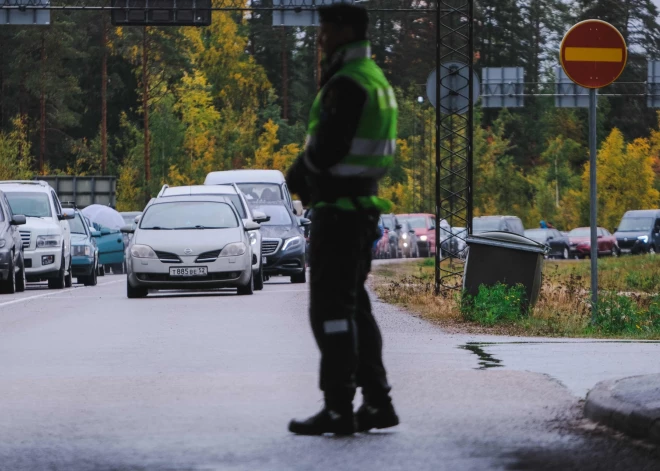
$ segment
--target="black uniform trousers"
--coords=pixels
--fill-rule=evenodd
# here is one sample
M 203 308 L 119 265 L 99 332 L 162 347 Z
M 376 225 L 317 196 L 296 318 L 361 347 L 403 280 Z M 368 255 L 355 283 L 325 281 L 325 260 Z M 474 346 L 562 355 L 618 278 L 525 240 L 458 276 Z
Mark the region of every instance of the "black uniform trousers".
M 326 398 L 326 402 L 334 400 L 346 403 L 352 401 L 357 386 L 361 387 L 366 400 L 374 404 L 389 402 L 389 387 L 382 359 L 382 336 L 372 313 L 370 301 L 364 285 L 371 268 L 372 246 L 378 235 L 377 223 L 379 215 L 377 211 L 362 210 L 356 213 L 325 206 L 314 210 L 310 235 L 310 319 L 315 338 L 321 352 L 320 387 Z

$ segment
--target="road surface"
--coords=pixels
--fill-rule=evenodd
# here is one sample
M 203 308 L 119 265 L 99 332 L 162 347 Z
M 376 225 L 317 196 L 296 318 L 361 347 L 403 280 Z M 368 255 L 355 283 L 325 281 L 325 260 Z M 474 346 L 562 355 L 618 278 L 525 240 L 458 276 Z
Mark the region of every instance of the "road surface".
M 33 287 L 26 293 L 0 298 L 0 471 L 303 470 L 646 470 L 660 470 L 659 450 L 592 427 L 581 419 L 581 402 L 587 390 L 603 378 L 659 372 L 659 344 L 578 342 L 522 343 L 520 339 L 450 335 L 404 311 L 376 301 L 374 305 L 385 338 L 385 358 L 402 424 L 394 429 L 346 438 L 293 436 L 285 429 L 290 418 L 314 414 L 322 405 L 317 386 L 318 355 L 307 322 L 307 285 L 293 285 L 283 278 L 273 278 L 260 293 L 239 297 L 229 291 L 201 294 L 164 293 L 133 301 L 125 298 L 125 277 L 105 276 L 97 287 L 82 287 L 56 292 Z

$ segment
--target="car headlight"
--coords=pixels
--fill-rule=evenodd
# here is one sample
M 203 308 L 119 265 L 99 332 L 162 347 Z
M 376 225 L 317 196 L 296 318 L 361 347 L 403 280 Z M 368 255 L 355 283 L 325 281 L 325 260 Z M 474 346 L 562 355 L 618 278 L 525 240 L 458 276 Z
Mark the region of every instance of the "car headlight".
M 425 242 L 426 240 L 427 242 L 428 237 L 426 235 L 422 235 L 420 238 L 420 240 Z
M 402 237 L 404 240 L 407 239 L 408 235 L 404 233 L 403 235 L 402 233 Z
M 76 256 L 85 256 L 89 257 L 92 256 L 92 248 L 88 245 L 75 245 L 73 246 L 72 247 L 73 255 Z
M 251 245 L 255 245 L 257 241 L 257 236 L 255 231 L 250 231 L 249 234 L 250 243 Z
M 284 251 L 290 248 L 294 248 L 300 246 L 302 243 L 302 238 L 299 236 L 295 236 L 290 238 L 286 239 L 283 245 L 282 251 Z
M 62 236 L 58 235 L 42 235 L 37 237 L 36 244 L 37 248 L 58 247 L 62 244 Z
M 637 239 L 641 241 L 645 244 L 648 243 L 649 237 L 645 235 L 641 236 L 638 236 Z
M 3 239 L 0 239 L 0 248 L 1 248 L 5 247 L 6 243 L 7 242 Z
M 230 257 L 237 256 L 245 254 L 246 250 L 246 245 L 240 241 L 236 243 L 231 243 L 225 246 L 222 250 L 219 256 L 222 257 Z
M 150 258 L 154 259 L 158 258 L 156 254 L 153 249 L 149 246 L 136 244 L 136 245 L 131 246 L 130 252 L 132 257 L 139 258 Z

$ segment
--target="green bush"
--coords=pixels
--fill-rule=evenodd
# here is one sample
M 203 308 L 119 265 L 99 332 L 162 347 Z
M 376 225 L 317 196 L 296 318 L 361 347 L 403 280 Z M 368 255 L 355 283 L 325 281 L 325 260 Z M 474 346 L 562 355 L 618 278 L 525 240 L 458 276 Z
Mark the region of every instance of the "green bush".
M 615 292 L 606 292 L 600 296 L 597 313 L 594 319 L 592 329 L 604 334 L 647 334 L 660 332 L 660 295 L 655 296 L 649 300 L 648 304 L 638 297 L 622 295 Z
M 636 271 L 627 273 L 625 280 L 625 283 L 628 288 L 648 292 L 653 292 L 660 284 L 660 273 L 647 273 Z
M 466 320 L 476 322 L 485 325 L 492 325 L 503 322 L 508 323 L 513 322 L 523 317 L 525 310 L 526 297 L 524 287 L 520 285 L 512 287 L 500 283 L 489 287 L 482 284 L 476 297 L 464 293 L 462 298 L 461 307 L 461 313 Z
M 423 267 L 434 267 L 435 265 L 435 258 L 426 258 L 419 264 Z

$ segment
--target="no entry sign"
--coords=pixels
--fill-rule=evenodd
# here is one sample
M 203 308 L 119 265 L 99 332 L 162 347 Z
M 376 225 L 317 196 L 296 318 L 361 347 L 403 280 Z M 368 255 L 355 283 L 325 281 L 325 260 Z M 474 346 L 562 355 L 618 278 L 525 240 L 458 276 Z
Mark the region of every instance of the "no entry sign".
M 560 49 L 560 60 L 563 68 L 568 77 L 580 86 L 593 89 L 605 87 L 615 81 L 621 74 L 625 67 L 627 59 L 627 48 L 624 38 L 616 28 L 609 23 L 599 20 L 585 20 L 572 27 L 563 38 Z

